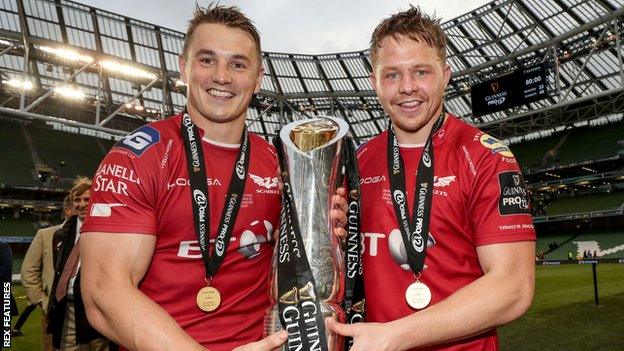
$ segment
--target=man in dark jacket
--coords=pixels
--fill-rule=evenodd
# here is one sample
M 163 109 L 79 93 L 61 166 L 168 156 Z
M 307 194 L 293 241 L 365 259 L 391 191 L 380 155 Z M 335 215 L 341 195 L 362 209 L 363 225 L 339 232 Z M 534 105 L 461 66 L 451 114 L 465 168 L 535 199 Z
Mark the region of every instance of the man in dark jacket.
M 81 295 L 80 284 L 80 260 L 78 252 L 80 229 L 87 212 L 91 185 L 91 180 L 85 178 L 77 180 L 71 192 L 74 208 L 76 214 L 68 218 L 61 228 L 53 235 L 58 243 L 55 259 L 55 275 L 50 297 L 50 305 L 48 315 L 48 332 L 54 336 L 52 342 L 55 349 L 66 350 L 88 350 L 93 351 L 108 350 L 108 341 L 101 336 L 96 330 L 92 328 L 87 319 Z

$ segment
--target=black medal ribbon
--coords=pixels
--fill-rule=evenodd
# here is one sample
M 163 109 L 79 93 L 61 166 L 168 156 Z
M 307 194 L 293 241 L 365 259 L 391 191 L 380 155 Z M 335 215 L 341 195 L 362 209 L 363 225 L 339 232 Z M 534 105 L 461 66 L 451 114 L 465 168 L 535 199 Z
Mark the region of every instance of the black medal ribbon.
M 343 307 L 346 313 L 348 323 L 351 324 L 365 321 L 365 302 L 363 278 L 362 255 L 362 237 L 360 229 L 360 194 L 359 171 L 357 161 L 355 144 L 351 138 L 346 138 L 344 144 L 344 170 L 347 182 L 348 194 L 347 234 L 345 258 L 346 276 L 346 292 Z M 353 343 L 353 339 L 349 336 L 345 341 L 345 351 L 349 350 Z
M 250 141 L 246 129 L 243 130 L 241 145 L 230 181 L 225 203 L 222 211 L 220 223 L 216 234 L 213 252 L 210 254 L 209 245 L 210 215 L 206 168 L 201 143 L 201 139 L 198 127 L 194 124 L 189 115 L 185 112 L 182 117 L 181 132 L 183 138 L 189 176 L 189 183 L 191 192 L 194 224 L 206 273 L 206 280 L 208 284 L 216 274 L 225 257 L 240 206 L 242 202 L 250 157 L 249 151 L 250 147 Z
M 399 145 L 395 135 L 391 121 L 389 123 L 387 141 L 387 156 L 389 179 L 391 191 L 391 196 L 397 220 L 407 255 L 408 263 L 412 271 L 416 274 L 420 274 L 424 266 L 428 239 L 433 195 L 434 169 L 433 135 L 440 129 L 444 121 L 445 111 L 443 109 L 428 136 L 423 149 L 418 168 L 414 193 L 412 218 L 410 221 L 408 206 L 405 179 L 404 163 L 400 153 Z
M 278 295 L 277 299 L 280 321 L 289 334 L 287 345 L 288 349 L 300 348 L 304 350 L 315 350 L 328 351 L 324 322 L 314 277 L 311 271 L 300 230 L 295 204 L 292 193 L 286 161 L 284 157 L 282 143 L 278 131 L 273 143 L 276 149 L 281 169 L 284 185 L 282 193 L 282 206 L 280 218 L 280 230 L 278 244 L 277 265 Z

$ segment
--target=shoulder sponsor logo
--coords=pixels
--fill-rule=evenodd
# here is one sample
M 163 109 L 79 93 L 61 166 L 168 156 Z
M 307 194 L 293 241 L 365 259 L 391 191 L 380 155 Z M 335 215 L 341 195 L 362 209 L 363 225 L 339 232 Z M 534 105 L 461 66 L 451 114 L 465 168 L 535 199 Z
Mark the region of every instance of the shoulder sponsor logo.
M 144 152 L 152 146 L 156 144 L 160 141 L 160 132 L 149 125 L 145 125 L 136 130 L 132 133 L 128 135 L 115 144 L 115 147 L 121 147 L 129 150 L 137 156 L 141 156 Z
M 529 194 L 521 174 L 516 171 L 500 172 L 498 176 L 500 190 L 499 207 L 499 211 L 501 215 L 525 214 L 529 214 Z
M 479 139 L 482 145 L 492 150 L 491 153 L 499 153 L 503 156 L 512 158 L 514 157 L 512 153 L 506 145 L 501 142 L 497 139 L 487 134 L 482 134 Z
M 120 195 L 128 196 L 128 183 L 140 184 L 141 183 L 139 178 L 135 171 L 125 166 L 113 164 L 103 163 L 98 168 L 94 177 L 93 188 L 94 192 L 108 192 Z
M 112 214 L 112 208 L 117 207 L 123 206 L 125 207 L 127 205 L 120 203 L 110 203 L 112 204 L 104 203 L 94 203 L 91 207 L 90 216 L 93 217 L 110 217 Z

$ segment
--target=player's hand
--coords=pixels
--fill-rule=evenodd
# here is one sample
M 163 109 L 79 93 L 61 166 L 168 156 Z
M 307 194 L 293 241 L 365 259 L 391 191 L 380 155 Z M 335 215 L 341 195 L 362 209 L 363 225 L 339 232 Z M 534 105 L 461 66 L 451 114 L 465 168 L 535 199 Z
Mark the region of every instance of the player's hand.
M 287 339 L 287 333 L 284 329 L 278 332 L 270 335 L 259 341 L 240 346 L 234 349 L 233 351 L 270 351 L 275 349 L 281 346 Z
M 331 218 L 334 220 L 335 226 L 333 229 L 333 233 L 341 240 L 345 240 L 347 233 L 345 229 L 347 222 L 348 205 L 346 197 L 347 195 L 346 189 L 343 187 L 337 188 L 336 194 L 332 196 L 332 209 L 330 213 Z
M 345 337 L 353 337 L 353 344 L 349 351 L 364 351 L 368 350 L 383 351 L 395 351 L 400 349 L 395 344 L 392 335 L 392 330 L 387 324 L 377 323 L 367 323 L 343 324 L 338 322 L 333 318 L 329 317 L 325 319 L 326 327 L 338 335 Z

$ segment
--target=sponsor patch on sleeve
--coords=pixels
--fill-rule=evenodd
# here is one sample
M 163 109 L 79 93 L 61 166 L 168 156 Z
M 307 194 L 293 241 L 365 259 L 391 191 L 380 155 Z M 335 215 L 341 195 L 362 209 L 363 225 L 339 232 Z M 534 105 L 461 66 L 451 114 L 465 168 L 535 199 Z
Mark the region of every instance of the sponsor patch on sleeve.
M 146 125 L 139 128 L 116 143 L 114 147 L 119 147 L 124 148 L 130 151 L 137 156 L 140 156 L 148 149 L 153 145 L 157 144 L 160 140 L 160 135 L 159 131 L 148 125 Z
M 518 171 L 506 171 L 498 174 L 499 185 L 500 189 L 499 208 L 500 215 L 526 214 L 530 213 L 529 208 L 529 194 L 522 176 Z
M 492 154 L 499 153 L 503 156 L 508 157 L 514 157 L 510 150 L 507 146 L 497 139 L 489 135 L 484 133 L 480 137 L 479 139 L 482 145 L 491 150 Z

